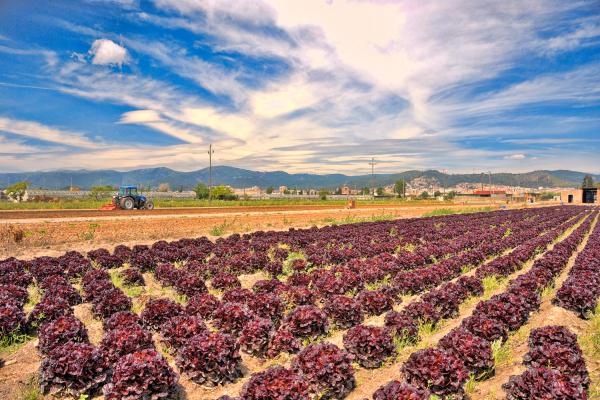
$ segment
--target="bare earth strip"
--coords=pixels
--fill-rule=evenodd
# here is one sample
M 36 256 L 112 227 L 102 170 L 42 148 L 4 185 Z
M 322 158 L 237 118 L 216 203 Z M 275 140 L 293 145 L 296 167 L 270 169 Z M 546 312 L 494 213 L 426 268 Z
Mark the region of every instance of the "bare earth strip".
M 201 215 L 192 213 L 188 214 L 169 214 L 143 215 L 134 210 L 125 215 L 106 213 L 104 217 L 84 218 L 71 213 L 69 217 L 45 219 L 36 218 L 4 219 L 6 212 L 0 212 L 0 259 L 11 256 L 29 258 L 41 255 L 58 256 L 69 250 L 85 251 L 101 247 L 110 249 L 117 244 L 148 244 L 158 240 L 175 240 L 186 237 L 208 236 L 215 239 L 215 234 L 224 235 L 262 230 L 283 230 L 292 227 L 304 227 L 329 225 L 333 222 L 352 222 L 382 218 L 401 218 L 418 217 L 439 208 L 450 208 L 446 204 L 438 206 L 399 206 L 387 205 L 374 207 L 365 206 L 355 209 L 336 208 L 332 209 L 313 209 L 303 210 L 296 206 L 291 206 L 282 211 L 272 210 L 268 211 L 265 207 L 246 207 L 247 211 L 239 212 L 240 207 L 233 207 L 229 209 L 219 208 L 219 213 Z M 62 210 L 60 212 L 78 212 L 82 210 Z M 470 206 L 456 206 L 460 209 L 468 209 Z M 14 213 L 32 213 L 23 211 L 15 211 Z

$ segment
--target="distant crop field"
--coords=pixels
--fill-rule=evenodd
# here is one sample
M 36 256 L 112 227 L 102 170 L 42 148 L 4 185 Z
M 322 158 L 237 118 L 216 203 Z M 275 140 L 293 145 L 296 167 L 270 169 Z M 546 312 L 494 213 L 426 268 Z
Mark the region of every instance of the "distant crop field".
M 300 205 L 346 205 L 346 200 L 323 200 L 301 199 L 271 199 L 267 200 L 263 199 L 251 200 L 214 200 L 211 202 L 205 199 L 200 200 L 186 199 L 154 199 L 155 207 L 165 208 L 188 207 L 236 207 Z M 49 201 L 36 201 L 16 203 L 5 201 L 0 201 L 0 210 L 25 210 L 48 209 L 97 209 L 111 200 L 109 198 L 100 200 L 71 200 Z M 419 200 L 407 201 L 403 199 L 391 198 L 384 199 L 364 200 L 357 201 L 357 205 L 364 204 L 372 205 L 393 204 L 414 205 L 441 204 L 445 202 L 426 200 Z

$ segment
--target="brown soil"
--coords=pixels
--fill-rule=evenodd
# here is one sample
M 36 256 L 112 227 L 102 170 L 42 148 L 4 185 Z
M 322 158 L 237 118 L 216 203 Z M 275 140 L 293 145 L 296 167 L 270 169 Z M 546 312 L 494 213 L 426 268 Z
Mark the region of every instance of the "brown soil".
M 217 207 L 205 207 L 157 208 L 151 211 L 147 210 L 115 210 L 109 211 L 93 209 L 59 209 L 37 210 L 0 210 L 0 220 L 38 219 L 89 218 L 99 217 L 108 218 L 123 216 L 127 217 L 148 216 L 202 215 L 248 213 L 260 213 L 282 211 L 294 211 L 337 210 L 345 207 L 336 204 L 330 205 L 293 205 L 271 206 L 239 206 Z M 359 209 L 374 209 L 389 208 L 412 209 L 451 208 L 480 207 L 490 205 L 486 203 L 465 205 L 445 204 L 441 206 L 436 204 L 418 204 L 413 205 L 399 204 L 387 204 L 360 204 Z
M 214 234 L 226 235 L 236 232 L 249 232 L 257 230 L 278 230 L 299 227 L 321 226 L 346 219 L 355 220 L 363 219 L 367 220 L 384 216 L 390 218 L 400 218 L 417 217 L 438 208 L 447 208 L 447 204 L 439 206 L 378 206 L 374 207 L 366 206 L 355 209 L 329 209 L 274 211 L 264 211 L 256 212 L 256 207 L 252 207 L 252 212 L 238 213 L 233 206 L 228 212 L 216 214 L 202 215 L 195 214 L 175 215 L 138 215 L 136 211 L 120 216 L 98 218 L 58 219 L 47 220 L 41 219 L 27 219 L 3 220 L 4 211 L 0 213 L 0 259 L 11 256 L 29 258 L 41 255 L 58 256 L 69 250 L 86 251 L 101 247 L 111 248 L 118 244 L 147 244 L 159 240 L 174 240 L 186 237 L 208 236 L 214 238 Z M 72 210 L 60 210 L 68 213 Z M 10 213 L 21 213 L 21 210 Z

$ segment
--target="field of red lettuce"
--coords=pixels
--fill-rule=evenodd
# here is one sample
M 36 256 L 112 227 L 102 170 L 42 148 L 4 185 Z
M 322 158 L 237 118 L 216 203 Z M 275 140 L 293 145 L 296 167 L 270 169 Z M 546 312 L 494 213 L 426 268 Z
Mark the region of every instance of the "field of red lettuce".
M 569 274 L 551 302 L 586 319 L 592 316 L 600 296 L 600 227 L 597 209 L 565 206 L 364 223 L 284 231 L 262 231 L 212 240 L 202 237 L 128 247 L 120 245 L 110 251 L 101 248 L 82 254 L 72 250 L 59 257 L 39 257 L 28 261 L 11 258 L 0 261 L 0 335 L 4 338 L 25 334 L 36 337 L 40 360 L 38 380 L 42 393 L 73 398 L 102 396 L 106 399 L 159 399 L 164 398 L 265 400 L 371 398 L 376 400 L 477 398 L 466 387 L 490 379 L 496 373 L 494 349 L 526 324 L 540 309 L 542 295 L 561 274 Z M 530 332 L 528 353 L 523 357 L 524 373 L 506 379 L 502 396 L 512 399 L 584 399 L 589 398 L 590 378 L 576 335 L 564 326 L 545 326 Z M 91 344 L 86 325 L 75 316 L 74 309 L 90 303 L 93 318 L 102 322 L 102 342 Z M 456 326 L 433 343 L 426 341 L 428 333 L 452 320 Z M 145 287 L 151 281 L 165 289 L 164 296 L 146 296 Z M 506 283 L 491 294 L 486 286 L 491 280 Z M 40 299 L 32 304 L 31 291 L 40 292 Z M 382 368 L 392 373 L 377 374 Z M 567 271 L 570 259 L 575 264 Z

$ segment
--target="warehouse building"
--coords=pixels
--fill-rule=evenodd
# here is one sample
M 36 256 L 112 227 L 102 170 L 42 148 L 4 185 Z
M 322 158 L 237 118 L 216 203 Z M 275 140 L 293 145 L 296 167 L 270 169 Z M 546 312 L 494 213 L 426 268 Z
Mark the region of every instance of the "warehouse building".
M 577 189 L 565 190 L 561 192 L 561 202 L 565 204 L 600 204 L 600 199 L 598 195 L 598 188 L 585 188 L 581 189 Z

